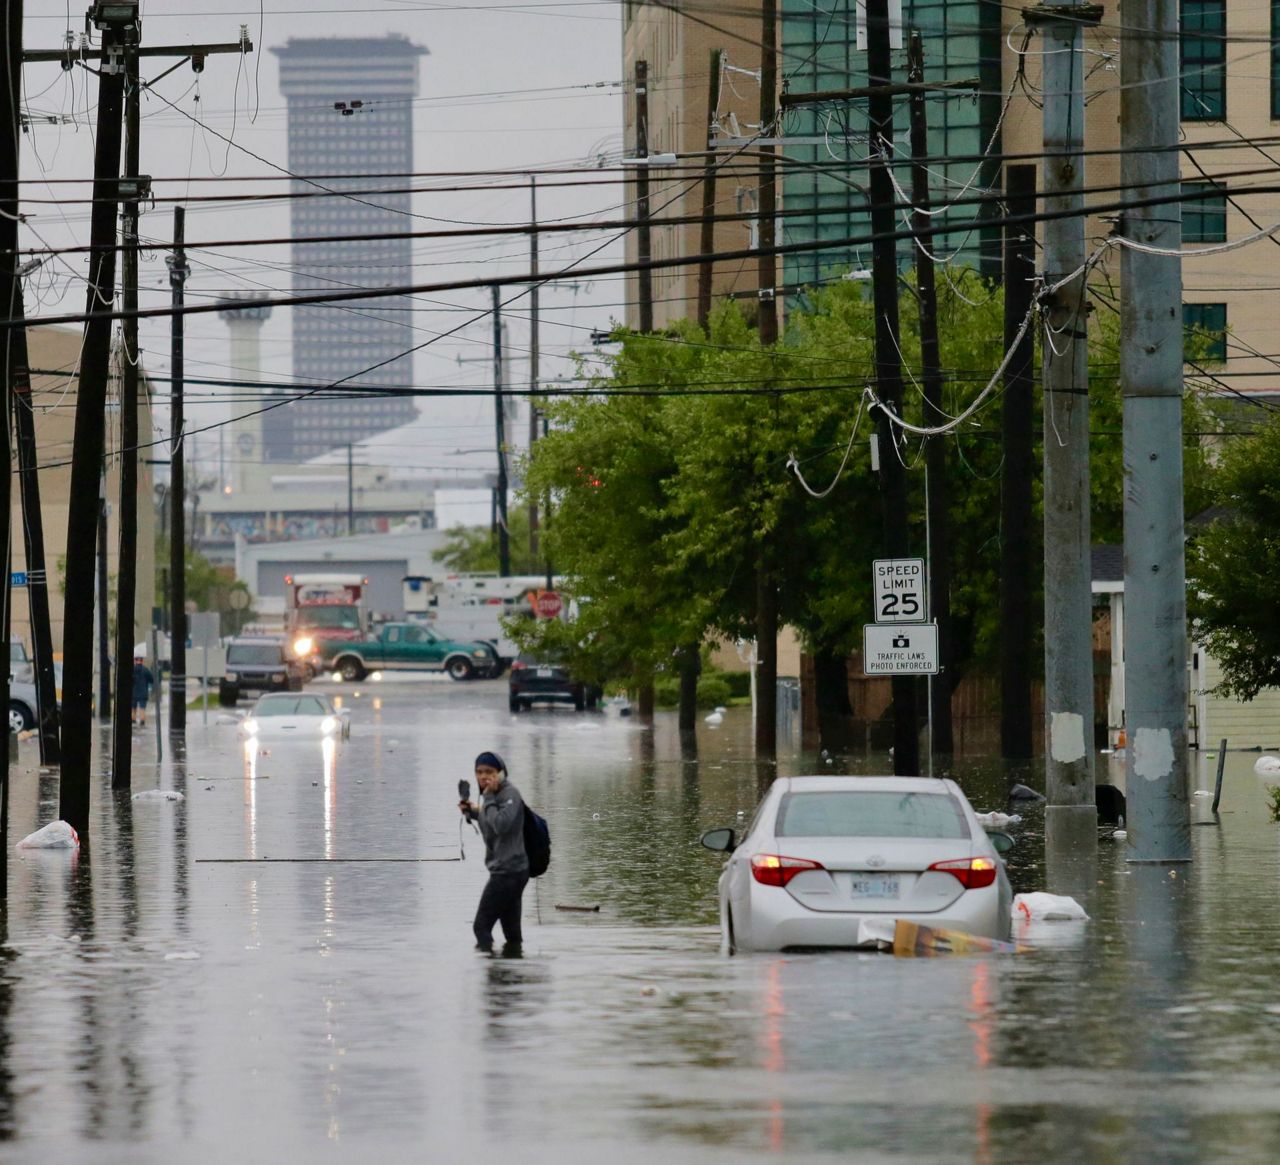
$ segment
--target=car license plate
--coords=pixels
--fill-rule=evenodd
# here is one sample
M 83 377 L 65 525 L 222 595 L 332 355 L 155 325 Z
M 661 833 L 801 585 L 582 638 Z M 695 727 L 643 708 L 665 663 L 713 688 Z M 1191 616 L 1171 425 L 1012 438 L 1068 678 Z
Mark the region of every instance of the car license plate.
M 549 667 L 538 667 L 536 672 L 537 678 L 550 678 L 553 673 L 553 669 Z
M 856 876 L 852 879 L 851 888 L 852 896 L 856 898 L 896 898 L 900 896 L 900 880 L 896 877 L 866 877 Z

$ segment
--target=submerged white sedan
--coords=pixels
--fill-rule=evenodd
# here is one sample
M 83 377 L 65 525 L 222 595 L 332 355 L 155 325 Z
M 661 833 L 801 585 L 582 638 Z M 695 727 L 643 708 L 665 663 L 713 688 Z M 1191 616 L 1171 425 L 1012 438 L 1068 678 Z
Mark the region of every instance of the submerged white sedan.
M 960 788 L 952 780 L 908 777 L 805 777 L 776 779 L 758 809 L 745 835 L 739 840 L 732 829 L 712 830 L 702 837 L 703 846 L 730 855 L 718 883 L 722 936 L 728 952 L 863 947 L 875 945 L 869 934 L 898 919 L 1007 941 L 1011 928 L 1011 889 L 998 851 Z
M 240 735 L 245 738 L 291 738 L 304 740 L 347 739 L 350 733 L 349 712 L 345 709 L 338 709 L 326 696 L 310 693 L 277 692 L 262 695 L 240 724 Z

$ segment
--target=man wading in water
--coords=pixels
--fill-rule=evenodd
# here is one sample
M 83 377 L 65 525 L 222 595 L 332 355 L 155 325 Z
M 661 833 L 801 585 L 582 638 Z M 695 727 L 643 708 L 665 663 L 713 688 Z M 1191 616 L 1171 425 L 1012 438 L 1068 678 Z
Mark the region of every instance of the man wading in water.
M 501 923 L 504 937 L 503 956 L 518 957 L 522 952 L 521 905 L 522 894 L 529 880 L 529 863 L 523 839 L 525 807 L 520 792 L 508 781 L 504 760 L 494 752 L 482 752 L 475 760 L 475 774 L 481 797 L 479 805 L 462 799 L 458 804 L 464 815 L 477 822 L 486 848 L 485 863 L 490 876 L 482 893 L 473 924 L 477 950 L 489 953 L 493 951 L 493 930 L 495 923 Z

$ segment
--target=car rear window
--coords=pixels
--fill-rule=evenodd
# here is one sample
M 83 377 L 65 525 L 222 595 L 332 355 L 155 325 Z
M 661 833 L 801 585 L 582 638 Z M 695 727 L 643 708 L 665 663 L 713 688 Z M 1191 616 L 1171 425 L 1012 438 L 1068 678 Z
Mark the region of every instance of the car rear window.
M 779 808 L 775 833 L 780 837 L 881 837 L 958 839 L 970 837 L 969 826 L 957 801 L 947 793 L 909 793 L 846 790 L 842 791 L 794 793 L 784 795 Z
M 301 696 L 271 699 L 260 701 L 255 713 L 259 717 L 304 715 L 326 715 L 328 710 L 317 697 Z

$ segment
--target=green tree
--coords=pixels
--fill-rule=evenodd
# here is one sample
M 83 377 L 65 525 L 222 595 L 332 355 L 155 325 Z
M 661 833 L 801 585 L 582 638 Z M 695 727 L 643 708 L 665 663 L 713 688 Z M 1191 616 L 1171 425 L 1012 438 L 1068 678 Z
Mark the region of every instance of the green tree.
M 1223 668 L 1222 693 L 1251 701 L 1263 688 L 1280 686 L 1280 544 L 1276 516 L 1280 511 L 1280 481 L 1275 468 L 1280 458 L 1280 418 L 1273 418 L 1246 437 L 1231 438 L 1222 448 L 1212 484 L 1212 520 L 1193 538 L 1187 555 L 1188 611 L 1198 639 Z
M 456 525 L 446 530 L 446 542 L 438 557 L 439 561 L 451 570 L 464 573 L 498 572 L 500 563 L 497 531 L 487 527 Z M 540 557 L 536 560 L 530 552 L 528 511 L 525 506 L 511 506 L 508 512 L 508 529 L 511 572 L 516 575 L 537 574 L 545 568 L 545 560 Z
M 224 633 L 233 633 L 253 616 L 249 608 L 250 593 L 246 583 L 236 578 L 232 568 L 216 565 L 196 549 L 188 547 L 184 553 L 185 592 L 188 602 L 194 604 L 198 610 L 221 612 L 236 625 L 223 628 Z M 167 536 L 157 536 L 155 547 L 155 591 L 158 602 L 163 602 L 168 584 L 169 556 L 169 542 Z M 237 609 L 232 605 L 231 596 L 234 591 L 244 595 L 243 606 Z

